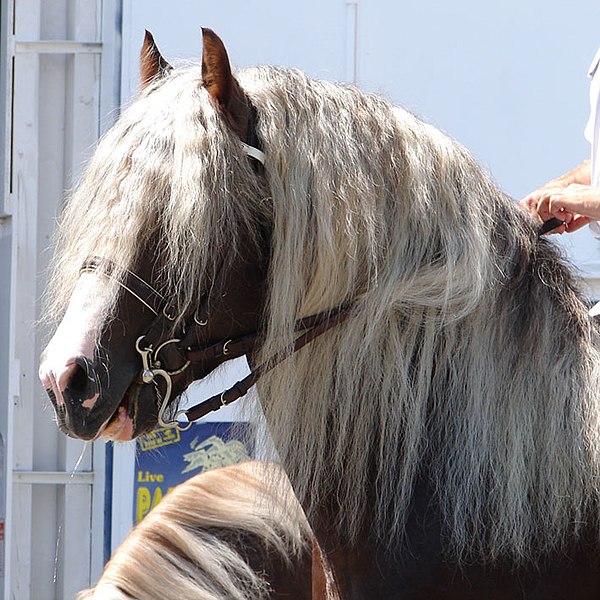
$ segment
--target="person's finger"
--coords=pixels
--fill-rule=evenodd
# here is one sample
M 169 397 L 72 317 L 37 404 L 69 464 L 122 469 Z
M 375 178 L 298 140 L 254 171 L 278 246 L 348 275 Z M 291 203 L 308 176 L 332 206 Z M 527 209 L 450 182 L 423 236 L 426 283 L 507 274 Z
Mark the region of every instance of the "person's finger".
M 519 202 L 518 206 L 532 217 L 539 220 L 539 216 L 537 213 L 537 207 L 539 196 L 537 192 L 533 192 L 524 198 Z
M 567 224 L 566 230 L 571 233 L 580 229 L 585 226 L 594 221 L 595 220 L 585 216 L 579 215 L 574 215 L 570 222 Z
M 542 204 L 542 214 L 540 214 L 538 208 L 543 200 L 548 198 L 552 193 L 560 193 L 563 188 L 555 184 L 551 184 L 535 190 L 523 198 L 520 203 L 521 208 L 528 212 L 532 218 L 542 222 L 548 220 L 550 216 L 547 210 L 544 210 L 544 204 Z
M 564 221 L 568 225 L 574 217 L 581 214 L 581 202 L 575 197 L 566 195 L 562 193 L 552 193 L 547 199 L 544 210 L 550 215 Z
M 559 216 L 552 212 L 550 203 L 551 195 L 546 193 L 541 195 L 539 199 L 536 207 L 536 211 L 539 218 L 543 221 L 547 221 L 552 218 Z

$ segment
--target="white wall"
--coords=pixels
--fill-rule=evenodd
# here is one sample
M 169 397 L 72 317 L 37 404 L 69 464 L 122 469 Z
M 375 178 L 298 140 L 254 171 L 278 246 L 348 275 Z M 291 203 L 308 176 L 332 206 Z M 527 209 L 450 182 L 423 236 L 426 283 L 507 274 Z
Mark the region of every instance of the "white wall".
M 396 101 L 422 115 L 467 146 L 490 171 L 502 188 L 517 199 L 589 157 L 589 146 L 582 135 L 589 111 L 587 69 L 600 43 L 600 3 L 594 0 L 572 3 L 561 0 L 505 0 L 499 2 L 428 0 L 383 3 L 364 0 L 360 8 L 359 70 L 361 83 L 369 89 L 384 91 Z M 600 277 L 600 257 L 598 244 L 586 230 L 560 240 L 586 276 Z
M 181 0 L 167 3 L 161 0 L 146 0 L 140 2 L 130 1 L 125 3 L 123 19 L 123 97 L 128 98 L 137 88 L 138 56 L 145 28 L 152 32 L 164 56 L 173 59 L 201 59 L 201 27 L 210 27 L 221 36 L 227 47 L 233 64 L 238 67 L 267 63 L 301 68 L 313 76 L 335 79 L 344 79 L 346 66 L 345 47 L 346 18 L 349 10 L 343 0 L 305 0 L 297 3 L 268 0 L 220 0 L 216 2 Z

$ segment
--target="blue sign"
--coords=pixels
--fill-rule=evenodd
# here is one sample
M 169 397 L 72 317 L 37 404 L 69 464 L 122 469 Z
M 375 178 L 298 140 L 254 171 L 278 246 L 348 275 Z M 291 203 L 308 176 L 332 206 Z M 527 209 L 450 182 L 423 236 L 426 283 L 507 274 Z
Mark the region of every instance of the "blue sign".
M 139 437 L 136 446 L 134 485 L 135 498 L 133 520 L 137 525 L 153 507 L 157 505 L 168 491 L 191 476 L 209 469 L 225 466 L 250 459 L 255 451 L 251 428 L 248 423 L 215 422 L 195 423 L 187 431 L 181 431 L 176 428 L 160 428 Z

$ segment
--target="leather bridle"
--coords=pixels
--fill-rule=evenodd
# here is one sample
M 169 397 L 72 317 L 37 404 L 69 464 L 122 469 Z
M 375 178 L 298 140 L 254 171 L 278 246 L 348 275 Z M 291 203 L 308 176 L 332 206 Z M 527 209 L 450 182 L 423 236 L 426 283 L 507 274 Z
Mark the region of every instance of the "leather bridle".
M 100 272 L 114 280 L 127 292 L 149 309 L 156 317 L 145 332 L 135 341 L 135 348 L 142 362 L 139 378 L 140 384 L 153 384 L 159 377 L 165 381 L 166 390 L 162 398 L 156 387 L 159 402 L 158 423 L 164 427 L 175 427 L 181 430 L 188 429 L 194 421 L 245 396 L 261 377 L 290 356 L 318 337 L 348 318 L 353 304 L 346 304 L 331 310 L 296 320 L 295 330 L 299 335 L 294 342 L 252 370 L 250 374 L 227 389 L 187 409 L 177 411 L 172 420 L 166 420 L 165 415 L 168 408 L 172 389 L 172 378 L 184 372 L 189 366 L 210 360 L 217 362 L 215 368 L 228 361 L 255 352 L 265 336 L 260 332 L 254 332 L 200 347 L 186 346 L 185 341 L 193 338 L 183 328 L 182 337 L 163 336 L 165 331 L 171 331 L 173 322 L 178 320 L 171 305 L 155 288 L 130 270 L 120 269 L 109 259 L 94 257 L 85 261 L 80 272 Z M 169 345 L 174 346 L 183 363 L 175 369 L 168 369 L 161 363 L 160 354 Z M 208 323 L 198 320 L 196 312 L 186 325 L 194 327 L 203 327 Z M 185 422 L 180 422 L 179 418 L 184 418 Z
M 154 314 L 155 318 L 145 333 L 136 340 L 135 348 L 141 359 L 142 365 L 139 377 L 140 384 L 154 384 L 159 402 L 158 423 L 164 427 L 176 427 L 182 430 L 189 428 L 194 421 L 244 396 L 262 376 L 313 340 L 348 318 L 353 304 L 348 304 L 311 316 L 296 320 L 295 330 L 299 335 L 291 345 L 283 349 L 264 363 L 252 370 L 250 374 L 227 389 L 188 409 L 177 411 L 170 421 L 165 418 L 172 390 L 172 378 L 182 373 L 191 365 L 211 361 L 217 367 L 227 361 L 254 353 L 261 344 L 265 336 L 260 332 L 254 332 L 232 339 L 227 339 L 201 347 L 186 344 L 190 340 L 196 339 L 193 329 L 205 327 L 208 323 L 197 316 L 202 313 L 202 307 L 185 323 L 181 337 L 165 337 L 165 332 L 172 332 L 174 322 L 182 322 L 171 303 L 151 285 L 132 271 L 120 268 L 109 259 L 95 257 L 85 260 L 80 272 L 100 271 L 105 275 L 113 279 Z M 240 142 L 244 152 L 251 160 L 253 168 L 257 171 L 265 165 L 265 158 L 256 130 L 257 116 L 255 107 L 250 102 L 248 128 L 245 142 Z M 175 348 L 182 362 L 177 368 L 167 369 L 158 355 L 167 348 Z M 157 382 L 161 377 L 165 383 L 166 389 L 162 399 Z M 184 418 L 188 422 L 180 423 L 179 418 Z

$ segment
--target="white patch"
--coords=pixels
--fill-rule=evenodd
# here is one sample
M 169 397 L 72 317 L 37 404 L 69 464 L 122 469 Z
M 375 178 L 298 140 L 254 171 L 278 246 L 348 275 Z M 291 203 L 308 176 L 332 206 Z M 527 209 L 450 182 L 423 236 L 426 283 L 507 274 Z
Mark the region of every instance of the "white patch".
M 92 273 L 82 273 L 72 295 L 66 312 L 54 335 L 43 353 L 39 373 L 40 378 L 45 388 L 54 392 L 58 404 L 64 403 L 63 393 L 77 367 L 75 360 L 78 356 L 83 356 L 92 362 L 98 332 L 108 300 L 108 291 L 103 279 Z M 91 408 L 97 397 L 86 400 L 85 408 Z

